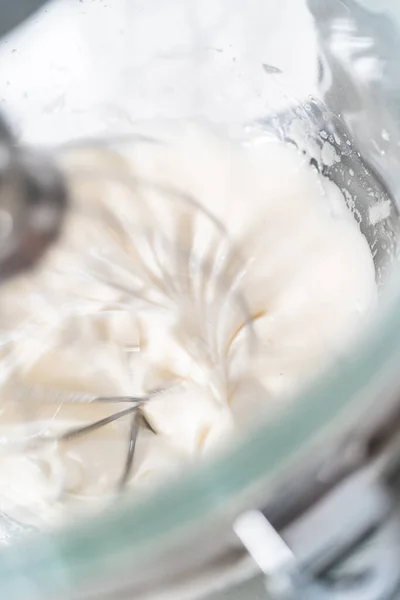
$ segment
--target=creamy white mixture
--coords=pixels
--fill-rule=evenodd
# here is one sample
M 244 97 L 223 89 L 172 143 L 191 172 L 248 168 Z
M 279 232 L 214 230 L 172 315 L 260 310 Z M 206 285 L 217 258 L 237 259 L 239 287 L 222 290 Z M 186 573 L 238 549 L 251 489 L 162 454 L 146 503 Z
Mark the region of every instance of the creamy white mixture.
M 203 0 L 147 0 L 105 2 L 58 0 L 53 2 L 22 27 L 0 40 L 0 61 L 2 69 L 0 84 L 0 105 L 26 142 L 42 144 L 91 135 L 132 131 L 132 124 L 146 119 L 191 118 L 195 115 L 220 123 L 251 122 L 307 101 L 310 95 L 319 97 L 318 79 L 319 67 L 318 34 L 306 0 Z M 40 69 L 31 69 L 32 64 L 40 65 Z
M 158 142 L 138 142 L 120 153 L 97 151 L 72 154 L 63 160 L 70 174 L 77 205 L 66 227 L 62 244 L 50 253 L 38 274 L 13 282 L 0 298 L 0 316 L 7 344 L 3 345 L 4 381 L 0 420 L 0 510 L 25 522 L 58 519 L 65 507 L 90 498 L 95 506 L 107 501 L 121 477 L 129 439 L 130 415 L 76 439 L 34 443 L 31 439 L 95 421 L 130 406 L 126 404 L 73 403 L 73 392 L 105 396 L 151 395 L 141 410 L 157 434 L 141 428 L 128 485 L 133 488 L 154 485 L 200 457 L 236 438 L 248 425 L 273 411 L 347 348 L 378 301 L 374 267 L 369 247 L 337 187 L 319 174 L 295 147 L 264 136 L 237 143 L 194 123 L 158 132 Z

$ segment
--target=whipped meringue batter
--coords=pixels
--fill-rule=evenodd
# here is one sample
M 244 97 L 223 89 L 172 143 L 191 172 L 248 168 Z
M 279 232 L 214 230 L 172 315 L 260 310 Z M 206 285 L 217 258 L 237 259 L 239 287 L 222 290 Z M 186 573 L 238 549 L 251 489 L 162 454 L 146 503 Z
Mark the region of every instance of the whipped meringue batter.
M 55 439 L 57 434 L 99 420 L 131 406 L 123 397 L 146 397 L 140 408 L 139 432 L 132 465 L 124 484 L 138 490 L 157 484 L 230 441 L 293 396 L 331 361 L 342 354 L 364 325 L 378 301 L 374 266 L 370 250 L 339 189 L 310 166 L 307 158 L 293 146 L 262 134 L 245 141 L 232 141 L 207 127 L 191 123 L 157 130 L 156 139 L 140 140 L 121 150 L 66 151 L 61 161 L 68 174 L 74 205 L 60 244 L 49 253 L 39 271 L 9 283 L 0 297 L 3 364 L 0 423 L 0 510 L 21 522 L 37 524 L 58 521 L 79 506 L 98 507 L 111 500 L 121 482 L 132 424 L 132 412 L 84 435 Z M 89 402 L 97 396 L 122 397 L 119 402 Z

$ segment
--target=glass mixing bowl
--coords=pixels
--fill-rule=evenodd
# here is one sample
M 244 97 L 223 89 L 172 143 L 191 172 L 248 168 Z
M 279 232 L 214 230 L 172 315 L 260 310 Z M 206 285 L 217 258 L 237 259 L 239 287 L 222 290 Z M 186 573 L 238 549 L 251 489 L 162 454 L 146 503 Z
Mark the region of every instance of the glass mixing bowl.
M 361 552 L 362 565 L 373 577 L 344 578 L 338 591 L 351 594 L 358 585 L 356 598 L 387 598 L 400 581 L 400 570 L 396 565 L 398 530 L 396 516 L 396 436 L 399 420 L 397 360 L 400 354 L 400 287 L 397 273 L 400 229 L 397 206 L 400 195 L 399 155 L 400 151 L 400 10 L 395 3 L 354 0 L 265 1 L 238 2 L 166 2 L 65 0 L 53 3 L 0 44 L 0 103 L 24 142 L 48 144 L 75 137 L 135 131 L 135 123 L 146 119 L 203 117 L 235 127 L 269 130 L 304 149 L 312 163 L 341 187 L 373 251 L 381 297 L 380 317 L 358 344 L 325 375 L 273 420 L 263 424 L 235 447 L 140 502 L 124 497 L 103 513 L 60 530 L 31 535 L 0 551 L 0 590 L 6 600 L 56 597 L 105 599 L 158 598 L 193 598 L 229 590 L 223 598 L 257 597 L 261 588 L 243 584 L 262 572 L 235 532 L 236 520 L 250 509 L 259 509 L 288 542 L 310 579 L 305 597 L 338 597 L 337 581 L 325 575 L 341 565 L 351 546 Z M 18 536 L 17 525 L 3 515 L 2 526 Z M 364 553 L 366 541 L 369 549 L 378 543 L 380 555 Z M 299 581 L 295 597 L 301 597 L 303 587 Z

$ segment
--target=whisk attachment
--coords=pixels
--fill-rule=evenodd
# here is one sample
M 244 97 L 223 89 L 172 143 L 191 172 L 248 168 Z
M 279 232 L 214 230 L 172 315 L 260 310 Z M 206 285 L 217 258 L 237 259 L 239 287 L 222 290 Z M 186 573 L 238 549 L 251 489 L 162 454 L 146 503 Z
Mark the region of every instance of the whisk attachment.
M 39 443 L 47 443 L 53 441 L 60 442 L 69 441 L 74 439 L 91 433 L 116 421 L 124 418 L 130 415 L 130 425 L 128 447 L 125 463 L 119 484 L 119 490 L 122 490 L 128 481 L 132 469 L 136 444 L 140 426 L 148 428 L 151 432 L 156 433 L 140 410 L 141 405 L 150 399 L 151 395 L 145 396 L 141 398 L 135 397 L 90 397 L 87 395 L 66 395 L 61 392 L 53 391 L 49 393 L 58 398 L 64 397 L 63 401 L 73 401 L 77 403 L 88 402 L 128 404 L 128 408 L 123 409 L 113 413 L 108 416 L 88 424 L 80 425 L 72 427 L 58 434 L 52 434 L 43 436 L 39 439 L 35 439 L 35 446 Z M 40 390 L 31 390 L 27 393 L 40 393 Z
M 67 193 L 61 173 L 47 156 L 28 150 L 3 145 L 0 149 L 0 278 L 5 279 L 35 266 L 48 248 L 57 238 L 60 232 L 67 205 Z
M 26 301 L 22 309 L 20 333 L 7 336 L 7 323 L 3 324 L 4 338 L 9 340 L 10 362 L 14 361 L 7 398 L 18 403 L 26 434 L 22 443 L 27 448 L 36 449 L 53 444 L 58 453 L 64 445 L 72 449 L 106 429 L 116 436 L 114 427 L 121 426 L 122 450 L 112 472 L 117 473 L 112 489 L 117 493 L 129 486 L 137 470 L 138 444 L 144 434 L 159 439 L 164 436 L 146 410 L 156 401 L 167 402 L 186 381 L 193 379 L 197 388 L 206 390 L 212 404 L 222 408 L 229 396 L 231 347 L 237 332 L 241 333 L 249 355 L 255 350 L 251 315 L 239 283 L 247 265 L 223 224 L 190 193 L 136 174 L 134 168 L 113 145 L 94 142 L 90 148 L 85 140 L 80 146 L 60 148 L 58 171 L 36 156 L 22 155 L 28 195 L 25 201 L 29 213 L 24 217 L 30 223 L 29 211 L 48 213 L 48 226 L 36 237 L 38 253 L 60 233 L 59 241 L 36 271 L 26 281 Z M 85 352 L 86 345 L 103 345 L 119 356 L 117 368 L 124 379 L 125 393 L 92 393 L 65 390 L 53 378 L 41 385 L 38 377 L 48 377 L 43 367 L 34 384 L 29 382 L 29 371 L 46 351 L 55 357 L 60 348 L 70 348 L 70 354 L 61 354 L 55 365 L 76 355 L 76 370 L 90 366 L 91 356 Z M 158 375 L 153 336 L 159 333 L 148 325 L 155 314 L 159 316 L 159 328 L 165 328 L 166 339 L 174 340 L 174 349 L 165 346 L 163 360 L 171 359 L 175 352 L 185 367 L 171 365 L 165 379 Z M 108 331 L 108 320 L 113 313 L 128 315 L 130 322 L 137 322 L 137 340 L 128 339 L 128 326 Z M 8 269 L 17 271 L 28 264 L 29 239 L 8 262 Z M 25 339 L 34 337 L 36 343 L 25 364 L 20 350 Z M 158 144 L 157 139 L 133 137 L 134 144 Z M 29 315 L 29 307 L 40 306 L 40 315 Z M 71 406 L 75 417 L 62 423 L 62 414 L 71 414 Z M 5 449 L 10 452 L 14 443 L 11 438 Z

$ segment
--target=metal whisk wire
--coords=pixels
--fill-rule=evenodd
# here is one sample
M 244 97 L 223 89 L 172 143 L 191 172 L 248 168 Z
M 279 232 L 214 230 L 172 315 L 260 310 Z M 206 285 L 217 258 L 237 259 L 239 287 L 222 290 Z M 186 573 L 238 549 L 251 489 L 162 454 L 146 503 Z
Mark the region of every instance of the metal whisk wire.
M 221 385 L 212 391 L 217 395 L 227 389 L 227 365 L 229 350 L 227 339 L 229 306 L 235 304 L 241 315 L 240 330 L 247 330 L 249 353 L 254 350 L 255 340 L 251 315 L 245 298 L 240 289 L 240 281 L 246 269 L 246 262 L 232 241 L 224 225 L 193 196 L 168 186 L 138 178 L 126 171 L 84 166 L 75 166 L 65 170 L 70 189 L 83 182 L 117 186 L 127 194 L 131 203 L 131 214 L 113 212 L 108 205 L 87 206 L 72 199 L 75 212 L 95 235 L 103 228 L 107 233 L 106 245 L 89 248 L 70 269 L 64 269 L 63 265 L 50 268 L 47 283 L 51 289 L 53 278 L 57 278 L 57 285 L 65 290 L 76 275 L 97 285 L 101 284 L 117 293 L 119 306 L 135 310 L 145 306 L 184 315 L 180 332 L 185 348 L 194 359 L 216 365 Z M 60 432 L 36 436 L 33 444 L 71 441 L 120 420 L 129 419 L 129 431 L 124 463 L 117 487 L 120 492 L 129 481 L 133 469 L 137 439 L 143 427 L 157 434 L 156 430 L 146 418 L 142 410 L 143 405 L 159 394 L 160 389 L 141 396 L 98 396 L 66 392 L 49 388 L 29 387 L 20 382 L 19 394 L 24 396 L 23 402 L 60 404 L 65 403 L 83 404 L 100 403 L 104 405 L 127 404 L 126 408 L 120 409 L 90 423 L 83 423 Z M 192 236 L 198 219 L 202 219 L 212 231 L 212 250 L 220 254 L 217 262 L 212 255 L 196 256 Z M 162 220 L 163 214 L 147 203 L 149 196 L 172 209 L 178 207 L 182 226 L 178 226 L 173 239 Z M 81 150 L 109 150 L 114 140 L 83 140 L 59 149 L 60 155 Z M 77 299 L 69 293 L 67 302 L 63 304 L 64 315 L 75 312 Z M 151 138 L 134 136 L 133 143 L 159 143 Z M 143 217 L 142 223 L 136 220 L 135 206 Z M 140 260 L 131 261 L 126 247 Z M 193 325 L 189 332 L 185 326 L 189 321 Z M 116 141 L 124 143 L 133 141 L 124 138 Z M 141 227 L 144 222 L 151 223 L 151 227 Z M 179 379 L 170 386 L 181 385 Z M 92 308 L 95 312 L 99 307 L 94 304 Z

